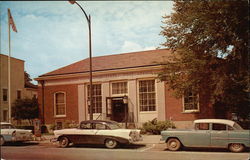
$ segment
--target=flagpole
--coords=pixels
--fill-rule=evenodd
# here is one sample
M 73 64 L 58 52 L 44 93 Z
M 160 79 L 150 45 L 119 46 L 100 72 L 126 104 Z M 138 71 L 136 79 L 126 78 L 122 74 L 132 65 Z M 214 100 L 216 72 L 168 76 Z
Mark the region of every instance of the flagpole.
M 10 63 L 11 53 L 11 44 L 10 29 L 10 14 L 8 11 L 8 33 L 9 45 L 9 49 L 8 64 L 8 105 L 9 109 L 8 107 L 9 111 L 9 121 L 11 124 L 11 77 L 10 73 L 11 67 Z

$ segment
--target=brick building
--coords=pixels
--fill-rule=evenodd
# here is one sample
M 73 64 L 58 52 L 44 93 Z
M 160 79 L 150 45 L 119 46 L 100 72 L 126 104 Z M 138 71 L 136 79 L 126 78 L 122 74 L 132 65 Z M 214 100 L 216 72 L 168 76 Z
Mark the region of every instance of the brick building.
M 194 119 L 201 118 L 209 118 L 213 117 L 213 110 L 204 97 L 189 93 L 179 99 L 174 98 L 165 83 L 157 81 L 157 74 L 161 69 L 160 62 L 165 58 L 172 55 L 168 49 L 162 49 L 158 50 L 154 50 L 95 57 L 92 59 L 93 63 L 93 115 L 94 119 L 107 119 L 116 121 L 124 124 L 127 116 L 127 122 L 138 126 L 145 122 L 156 118 L 159 120 L 173 120 L 178 127 L 186 127 L 190 125 Z M 89 59 L 85 59 L 40 76 L 36 79 L 39 85 L 38 94 L 39 104 L 40 102 L 41 117 L 46 125 L 55 124 L 62 127 L 66 122 L 71 121 L 78 122 L 84 120 L 89 119 L 88 103 L 89 91 Z M 128 98 L 128 104 L 124 103 L 124 98 Z

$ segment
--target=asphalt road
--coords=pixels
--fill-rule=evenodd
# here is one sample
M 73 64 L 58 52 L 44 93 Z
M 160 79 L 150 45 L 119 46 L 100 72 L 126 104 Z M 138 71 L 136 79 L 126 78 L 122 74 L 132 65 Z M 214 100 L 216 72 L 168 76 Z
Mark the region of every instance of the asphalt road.
M 176 152 L 166 151 L 164 145 L 159 144 L 137 145 L 123 146 L 125 147 L 114 149 L 107 149 L 102 146 L 89 146 L 85 145 L 77 146 L 72 146 L 68 148 L 59 148 L 57 145 L 48 143 L 44 144 L 32 143 L 27 143 L 23 144 L 12 144 L 5 146 L 1 146 L 1 158 L 5 160 L 248 160 L 250 154 L 248 152 L 238 153 L 232 153 L 225 150 L 216 151 L 212 150 L 209 151 L 205 150 L 196 150 L 190 149 Z

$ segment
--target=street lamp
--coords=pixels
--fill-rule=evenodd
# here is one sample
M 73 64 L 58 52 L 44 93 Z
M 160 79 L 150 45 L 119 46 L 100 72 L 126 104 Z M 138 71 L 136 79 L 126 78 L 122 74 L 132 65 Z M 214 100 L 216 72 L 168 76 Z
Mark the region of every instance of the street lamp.
M 90 100 L 89 98 L 90 102 L 90 120 L 93 120 L 93 97 L 92 99 L 93 95 L 93 93 L 92 89 L 93 91 L 92 82 L 92 52 L 91 37 L 91 18 L 90 14 L 88 17 L 87 15 L 83 8 L 75 1 L 71 0 L 69 0 L 69 3 L 73 4 L 77 4 L 80 8 L 84 14 L 86 18 L 88 23 L 89 33 L 89 71 L 90 87 Z

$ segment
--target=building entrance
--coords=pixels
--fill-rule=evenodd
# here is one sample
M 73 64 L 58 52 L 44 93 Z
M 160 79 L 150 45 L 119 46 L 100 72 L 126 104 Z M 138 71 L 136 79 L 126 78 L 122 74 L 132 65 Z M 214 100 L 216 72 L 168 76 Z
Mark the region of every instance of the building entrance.
M 117 99 L 119 100 L 114 99 L 113 101 L 112 99 L 112 114 L 113 112 L 112 116 L 112 120 L 119 122 L 124 122 L 125 120 L 125 104 L 124 104 L 122 99 Z
M 127 111 L 126 108 L 126 104 L 124 104 L 123 99 L 123 97 L 108 97 L 107 100 L 108 100 L 107 103 L 107 114 L 108 112 L 107 116 L 110 117 L 111 120 L 118 122 L 125 122 L 126 118 Z

